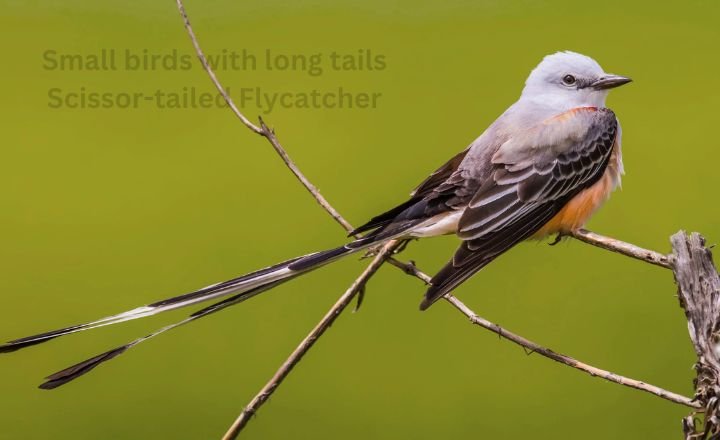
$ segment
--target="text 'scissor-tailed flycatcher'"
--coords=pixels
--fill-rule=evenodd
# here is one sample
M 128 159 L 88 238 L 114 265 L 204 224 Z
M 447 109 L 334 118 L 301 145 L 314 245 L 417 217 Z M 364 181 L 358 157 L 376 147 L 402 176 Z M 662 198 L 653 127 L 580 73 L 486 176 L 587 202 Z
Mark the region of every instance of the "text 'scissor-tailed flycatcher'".
M 184 320 L 49 376 L 41 388 L 54 388 L 74 379 L 142 342 L 168 330 L 240 302 L 291 279 L 343 257 L 393 239 L 428 237 L 454 233 L 461 239 L 461 245 L 452 258 L 433 278 L 420 307 L 424 310 L 504 252 L 523 240 L 565 233 L 581 228 L 619 183 L 623 171 L 620 142 L 621 130 L 615 114 L 604 105 L 609 89 L 628 83 L 630 78 L 605 73 L 596 61 L 586 56 L 570 52 L 560 52 L 546 57 L 529 75 L 519 100 L 510 107 L 466 149 L 453 157 L 417 187 L 406 202 L 373 218 L 354 232 L 367 234 L 341 247 L 298 257 L 237 278 L 91 322 L 19 339 L 0 345 L 0 352 L 10 352 L 68 334 L 140 318 L 214 299 L 225 298 L 219 302 L 194 313 Z

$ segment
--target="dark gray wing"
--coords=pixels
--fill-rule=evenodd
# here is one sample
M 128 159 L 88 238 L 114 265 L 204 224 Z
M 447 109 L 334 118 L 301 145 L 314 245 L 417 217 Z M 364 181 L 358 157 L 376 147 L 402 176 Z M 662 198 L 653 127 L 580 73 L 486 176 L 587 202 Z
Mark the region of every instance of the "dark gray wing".
M 440 185 L 449 179 L 458 168 L 470 149 L 467 149 L 457 154 L 423 181 L 411 194 L 413 197 L 420 197 L 428 195 Z
M 472 195 L 465 190 L 467 180 L 456 174 L 457 169 L 469 150 L 467 149 L 457 154 L 423 181 L 411 194 L 411 198 L 405 202 L 385 212 L 374 217 L 366 223 L 353 230 L 349 235 L 353 235 L 369 231 L 376 230 L 375 234 L 379 234 L 381 230 L 386 233 L 390 230 L 396 231 L 400 225 L 405 228 L 411 227 L 412 225 L 443 211 L 451 210 L 458 202 L 458 197 L 464 195 L 468 201 Z
M 599 180 L 607 167 L 618 130 L 618 124 L 613 112 L 608 109 L 583 108 L 562 114 L 507 141 L 493 157 L 494 171 L 491 178 L 480 187 L 469 203 L 459 222 L 458 236 L 464 240 L 450 262 L 435 275 L 420 307 L 423 310 L 514 245 L 530 237 L 557 214 L 570 199 Z

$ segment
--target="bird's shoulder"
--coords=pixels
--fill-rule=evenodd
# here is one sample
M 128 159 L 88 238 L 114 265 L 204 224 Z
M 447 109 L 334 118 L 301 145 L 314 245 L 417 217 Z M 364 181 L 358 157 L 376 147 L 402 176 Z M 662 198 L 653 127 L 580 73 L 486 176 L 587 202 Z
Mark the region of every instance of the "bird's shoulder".
M 583 106 L 541 115 L 535 121 L 523 123 L 518 121 L 516 130 L 501 144 L 493 154 L 491 160 L 494 165 L 511 165 L 517 168 L 523 168 L 532 164 L 539 164 L 551 162 L 561 155 L 585 149 L 596 139 L 615 133 L 618 127 L 618 123 L 615 114 L 611 109 L 604 107 Z

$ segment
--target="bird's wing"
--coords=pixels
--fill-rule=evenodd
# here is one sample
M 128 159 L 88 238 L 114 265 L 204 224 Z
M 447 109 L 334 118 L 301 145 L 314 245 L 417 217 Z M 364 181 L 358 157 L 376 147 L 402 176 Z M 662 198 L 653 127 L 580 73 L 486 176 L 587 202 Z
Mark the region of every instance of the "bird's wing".
M 437 188 L 441 184 L 446 181 L 453 175 L 469 151 L 469 148 L 462 151 L 454 156 L 442 166 L 435 171 L 416 187 L 411 194 L 414 197 L 421 197 L 427 195 Z
M 419 204 L 422 204 L 423 199 L 429 196 L 434 196 L 433 192 L 441 185 L 453 176 L 457 169 L 469 150 L 469 148 L 454 156 L 442 166 L 435 171 L 415 188 L 411 193 L 411 198 L 405 202 L 372 218 L 367 222 L 350 232 L 349 235 L 354 235 L 370 231 L 374 229 L 378 230 L 386 227 L 397 221 L 399 217 L 405 219 L 404 213 Z M 413 212 L 419 211 L 416 208 Z M 410 220 L 417 220 L 415 217 Z M 421 216 L 425 216 L 424 212 Z
M 433 279 L 420 309 L 426 308 L 512 246 L 530 237 L 562 209 L 571 198 L 600 179 L 608 163 L 618 129 L 616 117 L 611 110 L 588 107 L 574 109 L 546 120 L 511 137 L 501 145 L 492 157 L 493 173 L 479 188 L 470 201 L 460 220 L 457 234 L 464 241 L 452 259 Z

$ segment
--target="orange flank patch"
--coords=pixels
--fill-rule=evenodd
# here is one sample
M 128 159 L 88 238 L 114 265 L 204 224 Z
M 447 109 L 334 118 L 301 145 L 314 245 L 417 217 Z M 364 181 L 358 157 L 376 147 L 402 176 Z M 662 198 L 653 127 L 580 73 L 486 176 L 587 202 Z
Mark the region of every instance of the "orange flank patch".
M 554 233 L 563 232 L 568 232 L 582 228 L 592 215 L 607 199 L 614 188 L 612 172 L 609 166 L 600 180 L 590 187 L 582 191 L 567 203 L 563 209 L 559 212 L 547 223 L 530 238 L 535 239 L 540 239 Z

